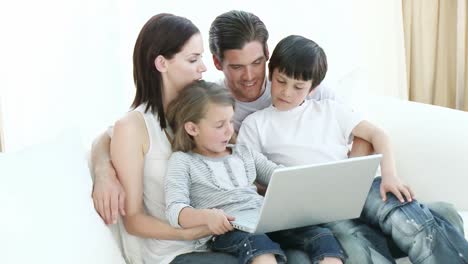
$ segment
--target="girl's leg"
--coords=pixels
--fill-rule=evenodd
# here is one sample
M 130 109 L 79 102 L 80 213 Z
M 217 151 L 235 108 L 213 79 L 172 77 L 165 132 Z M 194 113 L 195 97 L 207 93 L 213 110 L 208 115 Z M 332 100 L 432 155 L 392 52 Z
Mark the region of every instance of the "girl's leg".
M 263 234 L 252 234 L 237 230 L 233 231 L 229 232 L 222 235 L 213 237 L 209 243 L 209 246 L 212 250 L 220 252 L 228 253 L 236 257 L 240 263 L 248 263 L 251 261 L 259 262 L 257 261 L 266 261 L 263 263 L 271 263 L 272 259 L 280 263 L 286 263 L 286 256 L 277 243 L 273 242 L 269 237 Z
M 394 195 L 388 194 L 387 202 L 383 202 L 379 193 L 381 179 L 376 177 L 369 193 L 361 218 L 368 223 L 377 226 L 387 235 L 391 236 L 395 244 L 403 251 L 407 253 L 412 263 L 418 264 L 421 263 L 427 264 L 438 263 L 468 263 L 468 243 L 459 231 L 443 218 L 433 215 L 431 211 L 425 206 L 416 201 L 410 202 L 400 203 Z
M 272 232 L 267 235 L 272 238 L 273 241 L 280 243 L 281 247 L 285 249 L 295 249 L 304 251 L 308 256 L 312 264 L 313 263 L 318 263 L 326 257 L 336 258 L 341 260 L 345 260 L 345 254 L 337 240 L 329 229 L 319 226 L 309 226 L 305 227 L 297 228 L 292 229 Z
M 238 264 L 237 258 L 229 254 L 220 252 L 192 252 L 177 256 L 170 264 L 197 264 L 201 263 L 208 264 L 220 264 L 218 263 L 227 264 Z

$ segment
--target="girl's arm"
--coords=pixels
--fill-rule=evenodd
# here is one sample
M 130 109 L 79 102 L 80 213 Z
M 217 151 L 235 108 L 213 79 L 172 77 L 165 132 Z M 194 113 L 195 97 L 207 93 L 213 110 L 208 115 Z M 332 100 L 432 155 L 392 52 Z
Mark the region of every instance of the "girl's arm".
M 123 218 L 127 232 L 133 235 L 152 238 L 170 240 L 191 240 L 203 237 L 210 234 L 209 230 L 203 227 L 199 227 L 190 229 L 179 229 L 171 227 L 170 225 L 156 218 L 146 214 L 143 208 L 143 178 L 144 156 L 148 148 L 148 144 L 149 140 L 144 120 L 141 114 L 137 112 L 130 112 L 128 115 L 116 122 L 110 149 L 112 160 L 118 176 L 126 193 L 126 198 L 125 202 L 126 214 Z M 164 191 L 162 190 L 153 190 L 156 191 Z
M 229 221 L 233 221 L 234 218 L 225 214 L 222 210 L 216 209 L 196 209 L 191 206 L 190 197 L 191 180 L 190 179 L 190 163 L 192 162 L 188 154 L 180 152 L 175 152 L 172 155 L 168 163 L 168 168 L 165 183 L 166 211 L 166 215 L 171 225 L 175 227 L 192 228 L 202 226 L 206 227 L 217 235 L 223 234 L 233 229 Z
M 359 123 L 352 131 L 353 135 L 361 138 L 371 143 L 376 153 L 384 154 L 381 163 L 382 177 L 382 181 L 380 190 L 383 201 L 387 199 L 386 195 L 387 191 L 392 193 L 402 202 L 404 202 L 404 196 L 410 202 L 414 197 L 413 192 L 408 185 L 403 184 L 396 171 L 395 162 L 392 149 L 391 148 L 390 140 L 386 133 L 381 129 L 369 122 L 364 120 Z

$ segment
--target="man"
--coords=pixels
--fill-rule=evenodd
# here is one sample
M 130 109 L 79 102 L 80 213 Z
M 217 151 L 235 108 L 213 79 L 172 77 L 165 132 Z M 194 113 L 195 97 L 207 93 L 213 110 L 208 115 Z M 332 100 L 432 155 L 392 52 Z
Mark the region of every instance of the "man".
M 267 44 L 269 34 L 263 22 L 256 15 L 242 11 L 229 11 L 217 17 L 212 23 L 209 34 L 209 44 L 215 66 L 219 70 L 223 72 L 225 78 L 221 81 L 232 93 L 236 100 L 236 107 L 234 117 L 234 127 L 237 132 L 244 118 L 255 111 L 268 107 L 271 103 L 270 84 L 266 76 L 266 63 L 270 57 Z M 92 150 L 92 167 L 95 177 L 93 193 L 95 208 L 107 224 L 115 223 L 119 214 L 125 214 L 124 202 L 125 198 L 125 193 L 118 179 L 110 159 L 109 151 L 110 137 L 105 133 L 94 142 Z M 337 225 L 335 230 L 339 239 L 349 258 L 347 263 L 394 263 L 392 255 L 398 256 L 398 250 L 388 250 L 394 246 L 390 243 L 387 247 L 387 238 L 380 232 L 373 229 L 357 220 L 348 222 L 344 225 Z M 431 205 L 431 209 L 444 216 L 457 228 L 461 230 L 463 226 L 457 213 L 450 205 L 440 203 Z M 359 138 L 355 138 L 350 156 L 368 155 L 372 151 L 370 144 Z M 316 100 L 335 98 L 333 92 L 325 87 L 318 86 L 312 98 Z M 304 253 L 297 253 L 293 254 L 289 251 L 288 258 L 291 263 L 310 263 Z

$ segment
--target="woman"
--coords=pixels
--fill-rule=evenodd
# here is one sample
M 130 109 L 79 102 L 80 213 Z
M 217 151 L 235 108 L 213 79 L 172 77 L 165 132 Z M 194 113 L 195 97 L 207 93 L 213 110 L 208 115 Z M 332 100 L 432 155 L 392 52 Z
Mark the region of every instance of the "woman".
M 133 59 L 136 94 L 132 105 L 133 109 L 115 123 L 111 145 L 111 159 L 126 193 L 125 206 L 126 210 L 123 219 L 127 232 L 143 238 L 142 253 L 145 263 L 219 263 L 221 258 L 224 263 L 237 260 L 226 254 L 214 253 L 190 253 L 196 250 L 204 251 L 203 247 L 191 241 L 211 234 L 207 227 L 199 227 L 187 229 L 172 228 L 167 222 L 165 215 L 164 192 L 163 186 L 167 162 L 171 152 L 171 132 L 168 127 L 165 114 L 167 105 L 175 98 L 180 90 L 190 83 L 201 78 L 206 68 L 202 60 L 203 47 L 201 35 L 197 27 L 188 19 L 168 14 L 160 14 L 151 18 L 142 28 L 135 45 Z

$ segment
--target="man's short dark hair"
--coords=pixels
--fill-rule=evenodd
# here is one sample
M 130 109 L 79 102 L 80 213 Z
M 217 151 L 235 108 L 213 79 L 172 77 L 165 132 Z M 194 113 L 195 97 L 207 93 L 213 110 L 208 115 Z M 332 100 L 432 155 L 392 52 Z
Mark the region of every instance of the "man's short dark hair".
M 233 10 L 222 14 L 215 18 L 211 25 L 209 33 L 209 45 L 211 53 L 217 57 L 222 62 L 224 58 L 224 53 L 226 50 L 237 49 L 242 49 L 246 43 L 257 41 L 261 43 L 263 47 L 265 56 L 267 56 L 267 42 L 269 34 L 264 23 L 255 15 L 245 11 Z

